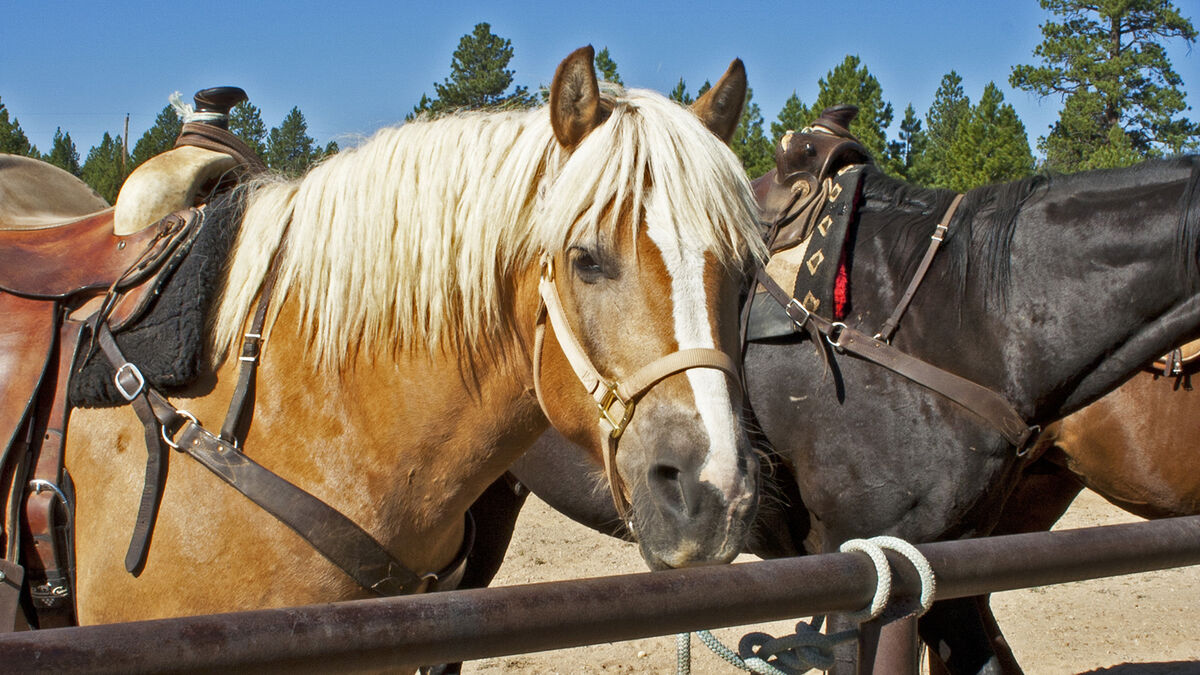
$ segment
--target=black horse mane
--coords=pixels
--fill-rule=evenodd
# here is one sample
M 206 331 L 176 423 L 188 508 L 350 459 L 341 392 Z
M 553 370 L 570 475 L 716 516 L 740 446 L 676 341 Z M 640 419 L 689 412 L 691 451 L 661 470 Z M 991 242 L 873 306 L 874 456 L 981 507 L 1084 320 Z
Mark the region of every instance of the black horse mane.
M 951 257 L 951 269 L 961 289 L 965 289 L 968 265 L 982 265 L 986 272 L 982 277 L 986 285 L 983 301 L 986 306 L 995 302 L 1001 309 L 1006 303 L 1010 277 L 1011 243 L 1021 209 L 1053 188 L 1070 190 L 1085 183 L 1094 190 L 1111 180 L 1152 184 L 1161 181 L 1167 169 L 1190 169 L 1190 177 L 1179 202 L 1180 216 L 1176 245 L 1181 281 L 1190 289 L 1200 288 L 1200 156 L 1187 156 L 1170 159 L 1150 160 L 1129 168 L 1096 170 L 1078 174 L 1062 175 L 1039 174 L 1012 182 L 978 187 L 967 192 L 950 225 L 942 254 Z M 898 227 L 892 256 L 909 277 L 927 248 L 929 235 L 948 207 L 955 194 L 952 190 L 919 187 L 891 177 L 872 167 L 865 174 L 859 212 L 872 214 L 872 221 L 882 227 Z
M 1041 188 L 1048 186 L 1050 179 L 1042 174 L 1021 180 L 976 188 L 967 193 L 952 219 L 942 253 L 950 258 L 950 268 L 960 288 L 965 288 L 969 263 L 982 264 L 987 268 L 985 301 L 1004 303 L 1009 280 L 1010 249 L 1019 211 Z M 956 193 L 952 190 L 917 186 L 891 177 L 874 168 L 869 168 L 863 183 L 860 213 L 873 213 L 873 221 L 887 228 L 897 227 L 896 244 L 891 254 L 906 279 L 912 275 L 928 247 L 933 228 L 944 216 Z

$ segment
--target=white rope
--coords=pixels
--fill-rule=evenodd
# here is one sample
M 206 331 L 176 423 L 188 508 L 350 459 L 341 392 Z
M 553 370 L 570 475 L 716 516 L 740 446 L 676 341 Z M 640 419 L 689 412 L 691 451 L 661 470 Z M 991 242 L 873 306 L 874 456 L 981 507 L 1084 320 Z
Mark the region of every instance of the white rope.
M 911 544 L 899 538 L 890 536 L 879 536 L 869 539 L 853 539 L 842 544 L 838 551 L 845 552 L 862 552 L 870 557 L 876 569 L 877 577 L 877 588 L 871 604 L 867 609 L 846 615 L 860 623 L 878 618 L 887 606 L 892 584 L 892 573 L 883 550 L 889 549 L 901 554 L 915 567 L 921 582 L 921 590 L 917 608 L 903 612 L 894 609 L 890 618 L 892 620 L 914 615 L 918 617 L 924 614 L 932 605 L 936 591 L 936 581 L 933 571 L 926 558 Z
M 763 675 L 795 675 L 812 669 L 829 670 L 834 664 L 833 650 L 838 644 L 857 639 L 858 631 L 853 629 L 826 636 L 819 631 L 823 619 L 817 618 L 811 623 L 799 622 L 793 635 L 776 638 L 764 633 L 751 633 L 743 637 L 739 645 L 739 654 L 722 645 L 709 631 L 697 631 L 701 641 L 720 657 L 740 669 Z M 915 568 L 921 581 L 921 590 L 917 608 L 904 611 L 894 610 L 888 612 L 888 621 L 924 614 L 933 604 L 936 592 L 936 579 L 927 559 L 910 543 L 896 537 L 880 536 L 868 540 L 860 539 L 849 540 L 840 547 L 840 552 L 862 552 L 870 557 L 876 569 L 876 590 L 869 607 L 847 615 L 858 623 L 875 619 L 883 615 L 891 595 L 892 585 L 892 571 L 883 550 L 890 549 L 904 556 Z M 684 675 L 690 674 L 690 633 L 679 633 L 677 637 L 677 674 Z
M 874 565 L 876 573 L 876 589 L 873 597 L 867 608 L 845 615 L 857 623 L 862 623 L 876 618 L 881 615 L 891 594 L 892 576 L 890 566 L 881 546 L 869 540 L 863 539 L 853 539 L 843 543 L 838 550 L 843 553 L 858 552 L 866 554 L 871 560 Z
M 691 658 L 690 647 L 690 633 L 678 633 L 676 636 L 676 648 L 677 654 L 676 669 L 677 675 L 690 675 Z
M 911 615 L 919 617 L 926 613 L 932 606 L 936 592 L 936 580 L 935 575 L 927 559 L 914 545 L 900 538 L 889 536 L 878 536 L 870 540 L 883 548 L 890 549 L 904 556 L 915 567 L 921 582 L 921 591 L 919 597 L 919 607 L 908 614 L 903 615 L 898 618 L 904 618 Z
M 193 105 L 183 101 L 181 92 L 175 91 L 169 97 L 169 101 L 172 107 L 183 123 L 198 122 L 220 122 L 226 120 L 227 116 L 221 113 L 213 112 L 196 112 Z

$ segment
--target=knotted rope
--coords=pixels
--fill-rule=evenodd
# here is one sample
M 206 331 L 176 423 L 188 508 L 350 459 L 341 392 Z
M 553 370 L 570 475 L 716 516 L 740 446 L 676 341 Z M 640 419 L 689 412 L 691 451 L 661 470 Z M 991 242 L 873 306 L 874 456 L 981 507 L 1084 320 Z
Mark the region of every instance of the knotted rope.
M 708 631 L 696 631 L 701 641 L 720 657 L 740 669 L 762 675 L 793 675 L 813 669 L 828 670 L 834 665 L 834 647 L 858 638 L 858 629 L 853 629 L 829 635 L 820 633 L 824 617 L 815 617 L 811 623 L 797 622 L 794 634 L 776 638 L 761 632 L 750 633 L 743 637 L 736 654 Z M 936 590 L 936 582 L 933 571 L 925 557 L 911 544 L 897 537 L 881 536 L 867 540 L 856 539 L 845 542 L 840 548 L 840 552 L 862 552 L 869 556 L 876 569 L 876 590 L 869 606 L 848 616 L 860 624 L 884 616 L 892 590 L 892 571 L 883 550 L 890 549 L 906 557 L 917 571 L 921 582 L 921 590 L 917 606 L 906 610 L 894 609 L 886 614 L 888 622 L 912 616 L 921 616 L 932 606 Z M 677 674 L 686 675 L 690 673 L 690 633 L 679 633 L 677 637 Z

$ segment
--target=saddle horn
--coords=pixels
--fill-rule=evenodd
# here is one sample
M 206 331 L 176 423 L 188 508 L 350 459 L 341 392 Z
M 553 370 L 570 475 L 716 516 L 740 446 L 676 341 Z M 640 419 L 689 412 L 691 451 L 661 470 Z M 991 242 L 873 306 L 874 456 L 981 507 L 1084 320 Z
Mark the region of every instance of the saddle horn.
M 196 112 L 213 113 L 219 114 L 221 118 L 204 122 L 223 129 L 227 129 L 230 110 L 239 103 L 248 100 L 248 96 L 244 90 L 238 87 L 230 86 L 221 86 L 203 89 L 195 93 L 194 98 Z

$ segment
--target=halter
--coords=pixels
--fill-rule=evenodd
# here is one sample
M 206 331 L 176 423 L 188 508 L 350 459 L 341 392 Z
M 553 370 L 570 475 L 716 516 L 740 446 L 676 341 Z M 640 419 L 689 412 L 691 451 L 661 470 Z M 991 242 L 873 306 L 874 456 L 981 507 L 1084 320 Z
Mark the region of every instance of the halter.
M 735 382 L 739 382 L 737 365 L 729 355 L 722 351 L 710 348 L 687 348 L 667 354 L 642 367 L 622 381 L 607 379 L 596 369 L 570 325 L 562 306 L 555 279 L 553 256 L 543 252 L 540 264 L 541 270 L 538 286 L 541 302 L 537 316 L 533 362 L 535 392 L 543 412 L 548 413 L 540 382 L 541 358 L 547 317 L 552 326 L 562 351 L 577 377 L 598 405 L 598 423 L 602 432 L 602 452 L 605 470 L 614 504 L 622 520 L 628 522 L 631 506 L 616 468 L 615 457 L 619 440 L 632 417 L 637 403 L 653 386 L 669 376 L 694 368 L 708 368 L 723 371 Z

